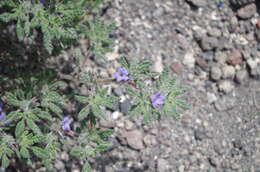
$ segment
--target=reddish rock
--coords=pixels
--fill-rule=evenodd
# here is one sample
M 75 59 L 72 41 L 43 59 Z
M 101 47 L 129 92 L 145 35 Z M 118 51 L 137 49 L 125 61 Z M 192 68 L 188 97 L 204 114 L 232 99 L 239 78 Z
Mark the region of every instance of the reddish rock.
M 258 19 L 256 25 L 257 28 L 260 29 L 260 19 Z
M 197 57 L 196 60 L 196 64 L 200 66 L 202 69 L 206 69 L 208 67 L 208 63 L 203 59 L 199 57 Z
M 180 64 L 176 62 L 175 62 L 171 65 L 171 69 L 174 71 L 172 72 L 179 73 L 182 71 L 182 67 L 181 64 Z
M 228 60 L 227 58 L 227 63 L 234 66 L 242 64 L 243 60 L 242 53 L 238 50 L 236 49 L 232 51 L 229 55 Z

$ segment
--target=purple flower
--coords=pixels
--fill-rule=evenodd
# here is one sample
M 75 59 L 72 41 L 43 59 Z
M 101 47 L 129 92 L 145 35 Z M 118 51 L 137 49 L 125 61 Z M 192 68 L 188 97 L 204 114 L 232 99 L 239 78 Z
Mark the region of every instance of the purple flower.
M 40 3 L 44 5 L 45 4 L 45 0 L 40 0 Z
M 165 102 L 165 96 L 164 96 L 159 93 L 157 93 L 151 96 L 151 102 L 153 107 L 155 108 L 159 107 L 159 106 L 164 104 Z
M 63 131 L 70 131 L 71 129 L 70 125 L 73 120 L 71 118 L 67 117 L 65 117 L 62 122 L 61 126 Z
M 125 81 L 129 80 L 128 73 L 128 71 L 124 68 L 120 68 L 117 70 L 118 71 L 114 73 L 114 78 L 115 78 L 117 82 Z
M 0 99 L 0 121 L 5 119 L 6 118 L 6 114 L 3 110 L 3 106 L 4 104 Z
M 5 119 L 6 117 L 6 113 L 4 112 L 0 112 L 0 121 Z

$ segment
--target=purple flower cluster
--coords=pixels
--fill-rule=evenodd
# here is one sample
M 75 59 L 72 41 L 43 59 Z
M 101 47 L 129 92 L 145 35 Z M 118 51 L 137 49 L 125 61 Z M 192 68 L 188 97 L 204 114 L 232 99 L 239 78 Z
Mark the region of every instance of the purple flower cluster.
M 117 70 L 118 71 L 114 73 L 114 77 L 118 83 L 119 82 L 131 80 L 128 75 L 128 71 L 124 68 L 120 68 Z
M 71 129 L 70 125 L 73 120 L 71 118 L 67 117 L 65 117 L 62 122 L 61 125 L 62 130 L 65 131 L 70 131 Z
M 159 93 L 157 93 L 151 96 L 151 102 L 153 107 L 156 108 L 164 104 L 165 102 L 165 96 L 164 96 Z
M 5 119 L 6 118 L 6 114 L 3 110 L 3 105 L 4 105 L 2 101 L 0 101 L 0 121 Z

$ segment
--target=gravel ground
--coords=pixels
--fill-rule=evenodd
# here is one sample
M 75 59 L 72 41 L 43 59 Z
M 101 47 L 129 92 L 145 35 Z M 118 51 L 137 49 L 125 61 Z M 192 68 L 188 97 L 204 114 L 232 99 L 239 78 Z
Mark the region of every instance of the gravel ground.
M 116 42 L 114 52 L 107 54 L 112 62 L 122 55 L 126 55 L 129 59 L 136 57 L 153 61 L 154 65 L 153 69 L 159 73 L 165 66 L 172 68 L 172 75 L 177 75 L 180 83 L 190 86 L 191 89 L 184 97 L 190 106 L 190 110 L 184 112 L 180 121 L 165 118 L 158 122 L 148 125 L 143 125 L 140 118 L 128 118 L 125 114 L 129 106 L 128 102 L 121 103 L 118 109 L 110 113 L 112 117 L 110 121 L 101 121 L 101 126 L 115 129 L 113 150 L 93 160 L 96 171 L 115 172 L 142 172 L 146 171 L 171 172 L 175 171 L 184 172 L 218 172 L 223 171 L 227 172 L 240 171 L 260 172 L 260 140 L 259 127 L 260 121 L 259 117 L 260 109 L 260 47 L 258 42 L 260 38 L 260 24 L 259 15 L 255 4 L 249 4 L 238 8 L 231 6 L 227 1 L 209 0 L 160 0 L 130 0 L 126 1 L 120 0 L 107 1 L 103 9 L 105 19 L 115 22 L 118 28 L 113 36 Z M 116 88 L 115 92 L 121 97 L 120 88 Z
M 191 108 L 184 112 L 180 121 L 175 121 L 170 118 L 164 118 L 160 121 L 148 125 L 144 125 L 141 118 L 128 118 L 127 113 L 131 105 L 127 100 L 116 105 L 113 111 L 106 111 L 110 119 L 100 121 L 100 126 L 106 128 L 113 128 L 115 132 L 112 138 L 113 148 L 95 159 L 90 160 L 96 172 L 238 172 L 260 172 L 260 61 L 260 20 L 257 6 L 252 3 L 241 6 L 233 6 L 226 1 L 212 0 L 106 0 L 103 7 L 103 18 L 116 23 L 117 29 L 112 36 L 115 41 L 114 52 L 106 54 L 111 62 L 106 64 L 87 58 L 85 70 L 96 70 L 103 77 L 111 76 L 119 65 L 117 61 L 120 56 L 125 56 L 129 59 L 136 57 L 154 62 L 153 71 L 161 72 L 166 66 L 172 70 L 172 75 L 178 76 L 178 82 L 191 88 L 183 97 Z M 55 163 L 56 171 L 69 171 L 78 172 L 82 164 L 64 152 Z M 66 80 L 73 80 L 74 68 L 70 58 L 72 52 L 68 51 L 67 55 L 61 55 L 62 62 L 57 61 L 65 78 L 71 76 Z M 126 97 L 119 86 L 111 85 L 116 96 Z M 87 43 L 83 41 L 80 44 L 82 49 L 86 52 Z M 71 81 L 70 86 L 74 88 L 80 85 Z M 44 167 L 35 171 L 45 171 Z M 84 86 L 80 90 L 84 95 Z M 87 57 L 88 53 L 82 55 Z

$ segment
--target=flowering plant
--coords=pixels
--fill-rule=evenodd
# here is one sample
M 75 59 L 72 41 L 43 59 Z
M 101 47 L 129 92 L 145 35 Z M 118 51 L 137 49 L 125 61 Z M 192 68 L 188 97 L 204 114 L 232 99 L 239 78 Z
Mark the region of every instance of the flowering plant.
M 71 80 L 61 79 L 55 70 L 46 68 L 34 72 L 28 71 L 28 66 L 32 65 L 29 60 L 27 66 L 12 65 L 10 69 L 8 65 L 4 66 L 7 72 L 0 74 L 0 153 L 1 167 L 6 168 L 20 164 L 26 167 L 22 170 L 27 172 L 29 168 L 36 168 L 36 161 L 39 166 L 44 166 L 49 170 L 53 170 L 53 162 L 61 152 L 69 152 L 71 156 L 78 157 L 82 166 L 82 170 L 87 172 L 91 170 L 89 159 L 111 148 L 111 144 L 108 140 L 109 135 L 113 134 L 113 130 L 98 127 L 98 123 L 101 118 L 107 119 L 106 110 L 111 110 L 121 99 L 111 94 L 110 87 L 104 80 L 120 85 L 131 103 L 129 115 L 142 115 L 145 123 L 155 119 L 160 120 L 163 115 L 170 115 L 176 119 L 180 117 L 180 108 L 187 109 L 186 104 L 177 97 L 185 92 L 186 88 L 176 84 L 176 78 L 170 78 L 168 69 L 160 74 L 150 70 L 152 63 L 148 61 L 140 61 L 136 58 L 132 58 L 131 63 L 125 58 L 120 59 L 121 67 L 109 78 L 100 78 L 95 73 L 82 71 L 81 65 L 83 56 L 79 56 L 76 60 L 79 83 L 74 89 L 70 85 Z M 80 0 L 69 1 L 65 0 L 50 1 L 46 0 L 19 1 L 9 0 L 2 0 L 0 6 L 4 12 L 0 15 L 0 19 L 6 22 L 15 21 L 17 35 L 20 40 L 31 37 L 36 29 L 42 33 L 44 47 L 50 53 L 57 47 L 64 49 L 81 38 L 87 38 L 90 42 L 90 48 L 96 57 L 102 56 L 109 50 L 108 46 L 111 42 L 108 35 L 112 28 L 103 24 L 100 20 L 90 21 L 85 21 L 85 9 L 96 7 L 100 1 Z M 84 85 L 87 91 L 83 92 L 77 87 Z M 73 105 L 75 110 L 68 110 L 67 105 Z M 18 72 L 11 71 L 16 67 Z

